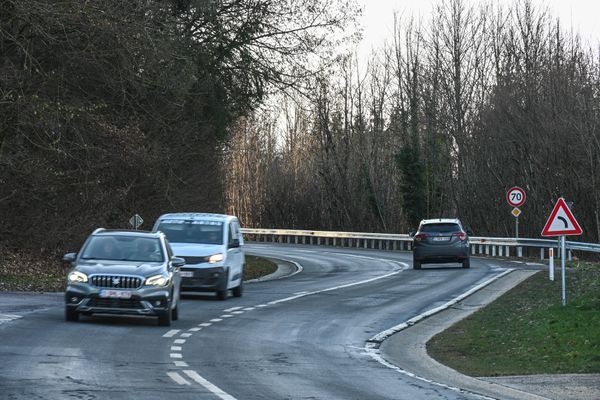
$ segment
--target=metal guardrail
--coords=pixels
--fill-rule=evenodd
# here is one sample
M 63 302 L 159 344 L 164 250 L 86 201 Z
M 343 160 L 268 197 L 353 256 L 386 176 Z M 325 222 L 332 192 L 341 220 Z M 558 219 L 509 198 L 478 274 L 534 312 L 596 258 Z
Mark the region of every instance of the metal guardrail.
M 389 250 L 405 250 L 409 252 L 412 248 L 413 238 L 407 234 L 397 234 L 353 232 L 318 231 L 306 230 L 266 229 L 241 228 L 247 242 L 257 242 L 297 244 L 322 245 Z M 538 256 L 538 251 L 540 259 L 545 259 L 546 249 L 552 248 L 559 250 L 558 240 L 548 239 L 485 237 L 470 237 L 471 255 L 506 256 L 527 257 Z M 568 256 L 570 260 L 572 251 L 579 251 L 600 253 L 600 244 L 567 241 Z

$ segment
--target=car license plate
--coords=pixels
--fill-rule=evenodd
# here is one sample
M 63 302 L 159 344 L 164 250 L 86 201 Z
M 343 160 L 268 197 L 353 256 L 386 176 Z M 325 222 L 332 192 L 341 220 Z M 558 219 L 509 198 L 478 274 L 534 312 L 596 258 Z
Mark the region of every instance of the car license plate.
M 131 291 L 109 290 L 104 289 L 99 291 L 99 297 L 104 298 L 108 298 L 127 299 L 131 298 L 132 294 L 132 292 Z
M 433 237 L 432 240 L 435 241 L 447 241 L 450 239 L 447 237 Z
M 181 277 L 192 278 L 193 276 L 193 271 L 180 271 L 180 273 Z

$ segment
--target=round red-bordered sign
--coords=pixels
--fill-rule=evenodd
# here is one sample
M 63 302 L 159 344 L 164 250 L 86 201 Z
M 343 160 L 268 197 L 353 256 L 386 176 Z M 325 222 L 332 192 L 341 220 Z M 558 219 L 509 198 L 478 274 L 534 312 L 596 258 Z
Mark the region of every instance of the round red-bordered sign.
M 525 192 L 522 188 L 518 187 L 511 187 L 507 192 L 506 197 L 508 204 L 514 207 L 518 207 L 524 204 L 526 200 L 526 196 Z

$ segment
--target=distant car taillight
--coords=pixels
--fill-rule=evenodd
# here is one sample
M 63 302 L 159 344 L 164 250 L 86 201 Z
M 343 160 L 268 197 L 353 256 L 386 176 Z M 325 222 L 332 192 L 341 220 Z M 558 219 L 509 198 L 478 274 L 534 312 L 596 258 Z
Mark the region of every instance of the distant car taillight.
M 428 235 L 424 233 L 420 233 L 416 235 L 415 236 L 415 240 L 419 241 L 426 238 L 427 236 L 428 238 Z
M 467 236 L 464 232 L 456 232 L 452 234 L 454 235 L 452 236 L 458 236 L 459 239 L 463 241 L 466 240 Z

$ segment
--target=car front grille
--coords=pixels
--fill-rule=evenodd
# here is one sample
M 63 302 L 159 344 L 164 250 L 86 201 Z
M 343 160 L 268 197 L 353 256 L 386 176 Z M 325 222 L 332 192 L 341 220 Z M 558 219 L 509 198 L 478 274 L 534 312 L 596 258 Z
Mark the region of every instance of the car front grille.
M 198 264 L 206 262 L 206 257 L 188 256 L 176 256 L 182 258 L 185 260 L 185 264 Z
M 106 288 L 136 289 L 142 286 L 142 279 L 138 277 L 130 276 L 99 275 L 91 276 L 91 284 L 97 287 Z
M 90 307 L 101 308 L 108 308 L 131 309 L 142 309 L 143 307 L 139 300 L 131 299 L 121 299 L 99 298 L 92 298 L 88 304 L 86 304 Z

